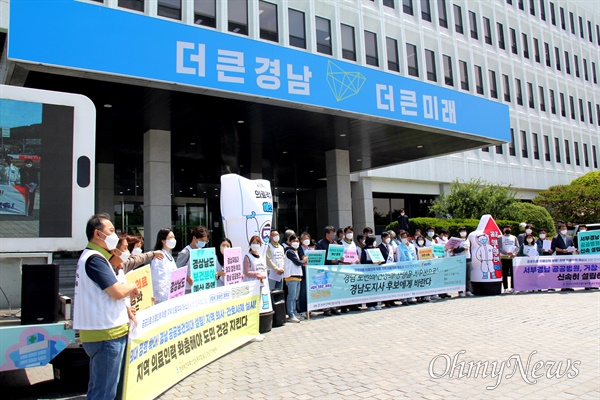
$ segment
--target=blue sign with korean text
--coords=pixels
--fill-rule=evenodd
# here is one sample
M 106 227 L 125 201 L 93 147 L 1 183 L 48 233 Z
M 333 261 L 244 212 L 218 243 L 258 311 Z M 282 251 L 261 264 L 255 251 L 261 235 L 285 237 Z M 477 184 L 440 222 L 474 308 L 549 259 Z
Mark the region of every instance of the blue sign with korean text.
M 594 231 L 590 231 L 578 232 L 577 236 L 578 242 L 578 250 L 579 254 L 600 254 L 600 231 L 596 230 Z
M 352 114 L 359 114 L 479 136 L 504 141 L 510 141 L 509 106 L 465 93 L 426 83 L 380 70 L 245 37 L 135 13 L 125 10 L 76 1 L 38 1 L 33 8 L 30 1 L 12 0 L 10 6 L 10 28 L 8 58 L 13 60 L 130 77 L 244 95 L 250 99 L 259 97 L 309 105 Z

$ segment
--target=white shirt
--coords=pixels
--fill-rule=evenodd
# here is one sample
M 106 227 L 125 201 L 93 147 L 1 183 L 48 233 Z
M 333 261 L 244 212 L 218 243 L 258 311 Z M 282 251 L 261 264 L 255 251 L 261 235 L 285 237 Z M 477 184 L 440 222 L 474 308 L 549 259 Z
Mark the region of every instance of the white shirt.
M 151 262 L 151 273 L 153 289 L 153 295 L 156 299 L 155 303 L 157 304 L 169 299 L 171 278 L 171 273 L 177 269 L 177 267 L 172 255 L 163 249 L 164 257 L 161 261 L 155 258 Z

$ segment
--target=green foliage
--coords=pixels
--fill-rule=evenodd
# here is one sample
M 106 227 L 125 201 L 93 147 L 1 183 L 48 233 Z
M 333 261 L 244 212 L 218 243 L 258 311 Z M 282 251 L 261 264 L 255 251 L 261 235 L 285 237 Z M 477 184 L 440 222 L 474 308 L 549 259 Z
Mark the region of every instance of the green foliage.
M 577 178 L 570 183 L 571 186 L 600 186 L 600 171 L 592 171 L 578 178 Z
M 547 209 L 554 220 L 563 222 L 576 224 L 583 223 L 596 223 L 600 221 L 600 185 L 595 185 L 589 186 L 572 183 L 569 185 L 560 185 L 551 187 L 547 190 L 540 192 L 538 197 L 532 200 L 534 203 Z M 581 176 L 583 182 L 588 182 L 586 177 L 592 173 Z
M 530 223 L 534 225 L 534 233 L 537 233 L 538 229 L 545 228 L 552 236 L 555 231 L 555 224 L 549 212 L 543 207 L 534 204 L 521 202 L 515 202 L 508 207 L 507 212 L 513 220 Z
M 478 219 L 483 215 L 490 214 L 496 218 L 511 218 L 506 209 L 512 204 L 517 202 L 516 193 L 512 188 L 489 183 L 481 179 L 474 179 L 470 181 L 461 183 L 457 180 L 453 182 L 450 189 L 450 193 L 443 195 L 434 201 L 430 209 L 438 215 L 449 216 L 455 219 Z
M 420 229 L 424 235 L 428 226 L 433 226 L 438 233 L 441 228 L 447 228 L 451 236 L 457 237 L 459 236 L 458 229 L 463 226 L 465 226 L 469 232 L 475 231 L 481 219 L 449 219 L 427 218 L 413 218 L 409 220 L 409 225 L 410 235 L 413 235 L 416 229 Z M 513 232 L 518 232 L 519 221 L 511 220 L 495 220 L 500 229 L 506 224 L 510 224 L 512 228 Z M 395 221 L 386 226 L 386 230 L 393 230 L 398 234 L 398 222 Z

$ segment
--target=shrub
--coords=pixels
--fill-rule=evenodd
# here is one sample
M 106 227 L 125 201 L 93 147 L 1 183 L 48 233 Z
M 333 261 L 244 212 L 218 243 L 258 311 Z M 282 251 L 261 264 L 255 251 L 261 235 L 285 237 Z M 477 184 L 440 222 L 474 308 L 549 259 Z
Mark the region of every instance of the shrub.
M 536 234 L 538 230 L 543 228 L 547 230 L 550 235 L 554 235 L 555 231 L 555 224 L 549 212 L 543 207 L 528 203 L 517 202 L 508 207 L 507 212 L 513 220 L 530 223 L 534 225 L 534 234 Z
M 465 226 L 469 232 L 475 231 L 481 219 L 449 219 L 427 218 L 411 218 L 409 222 L 410 235 L 413 235 L 416 229 L 420 229 L 424 235 L 427 226 L 434 226 L 437 233 L 440 229 L 445 228 L 449 231 L 451 236 L 457 237 L 459 236 L 458 229 L 463 226 Z M 509 220 L 495 220 L 501 231 L 504 224 L 510 224 L 512 228 L 513 232 L 518 232 L 519 221 Z M 398 222 L 395 221 L 386 226 L 386 230 L 393 230 L 398 234 Z

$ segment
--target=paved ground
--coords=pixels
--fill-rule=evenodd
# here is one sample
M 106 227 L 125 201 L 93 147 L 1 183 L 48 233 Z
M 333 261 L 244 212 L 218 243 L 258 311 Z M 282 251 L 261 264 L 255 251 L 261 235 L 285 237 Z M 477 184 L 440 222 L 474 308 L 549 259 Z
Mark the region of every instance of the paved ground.
M 261 343 L 251 343 L 201 369 L 160 396 L 164 400 L 181 399 L 381 399 L 419 398 L 434 399 L 468 398 L 539 399 L 598 399 L 600 395 L 600 292 L 579 290 L 574 292 L 539 293 L 443 300 L 433 303 L 328 317 L 317 316 L 308 321 L 273 329 Z M 50 382 L 40 382 L 28 387 L 9 384 L 19 391 L 7 392 L 13 398 L 64 398 L 76 394 L 57 391 Z M 479 372 L 475 368 L 459 377 L 461 361 L 481 362 Z M 46 372 L 42 369 L 27 370 L 27 375 L 36 382 Z M 453 365 L 447 367 L 446 360 L 458 355 L 453 377 L 449 377 Z M 538 376 L 537 381 L 532 375 L 535 365 Z M 519 358 L 522 364 L 522 371 L 517 364 Z

